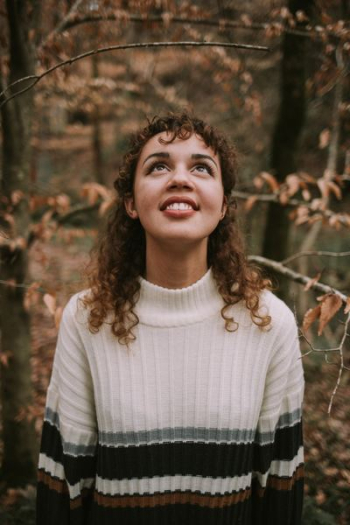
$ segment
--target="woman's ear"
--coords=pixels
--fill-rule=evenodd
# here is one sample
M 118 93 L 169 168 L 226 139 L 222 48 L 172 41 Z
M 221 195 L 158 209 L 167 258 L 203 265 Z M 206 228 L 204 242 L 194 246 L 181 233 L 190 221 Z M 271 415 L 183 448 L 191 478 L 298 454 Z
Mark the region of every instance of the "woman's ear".
M 221 219 L 223 219 L 225 216 L 227 209 L 227 197 L 224 195 L 222 207 Z
M 135 219 L 139 218 L 138 217 L 138 214 L 136 209 L 135 206 L 134 199 L 131 195 L 130 197 L 126 197 L 124 200 L 124 203 L 126 211 L 130 218 Z

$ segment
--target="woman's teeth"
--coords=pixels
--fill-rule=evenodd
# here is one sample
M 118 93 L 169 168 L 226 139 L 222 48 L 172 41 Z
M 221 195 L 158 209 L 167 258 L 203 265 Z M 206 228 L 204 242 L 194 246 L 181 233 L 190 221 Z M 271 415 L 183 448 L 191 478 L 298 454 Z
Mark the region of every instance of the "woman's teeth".
M 166 209 L 181 210 L 189 210 L 193 209 L 191 205 L 187 204 L 188 203 L 178 202 L 180 203 L 175 203 L 169 204 L 166 208 Z

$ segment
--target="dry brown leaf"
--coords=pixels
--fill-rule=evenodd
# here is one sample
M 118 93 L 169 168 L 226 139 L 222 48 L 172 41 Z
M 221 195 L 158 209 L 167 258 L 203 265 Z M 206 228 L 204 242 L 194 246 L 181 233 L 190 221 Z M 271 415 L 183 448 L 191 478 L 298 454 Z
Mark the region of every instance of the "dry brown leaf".
M 340 200 L 342 199 L 342 193 L 340 187 L 335 183 L 331 181 L 329 181 L 328 184 L 328 186 L 331 191 L 336 197 L 339 201 Z
M 314 278 L 310 279 L 306 285 L 305 284 L 304 290 L 307 291 L 311 288 L 312 288 L 313 285 L 318 282 L 321 276 L 321 272 L 319 272 Z
M 115 203 L 115 199 L 109 199 L 102 202 L 99 208 L 98 213 L 99 216 L 103 216 Z
M 322 200 L 323 199 L 316 198 L 311 201 L 310 206 L 313 211 L 320 210 L 324 209 L 324 204 Z
M 275 177 L 271 174 L 267 172 L 261 172 L 259 175 L 263 180 L 267 182 L 273 192 L 278 192 L 279 190 L 280 185 L 279 184 Z
M 20 190 L 14 190 L 11 194 L 11 200 L 12 204 L 17 205 L 24 197 L 24 193 Z
M 342 304 L 342 299 L 337 295 L 333 293 L 328 293 L 330 294 L 326 294 L 320 305 L 321 311 L 319 324 L 318 335 L 322 335 L 322 333 L 325 327 L 334 316 L 340 308 Z
M 304 200 L 309 201 L 310 201 L 311 197 L 311 195 L 310 191 L 306 188 L 302 190 L 302 196 Z
M 61 321 L 63 310 L 63 308 L 61 307 L 57 307 L 54 313 L 54 319 L 56 328 L 58 329 Z
M 15 225 L 15 220 L 14 216 L 9 213 L 4 213 L 2 217 L 11 227 L 14 227 Z
M 346 301 L 345 310 L 344 308 L 344 313 L 347 314 L 350 312 L 350 297 L 348 297 Z
M 31 307 L 37 304 L 41 298 L 41 293 L 37 290 L 40 288 L 41 284 L 38 282 L 33 282 L 26 290 L 23 302 L 23 305 L 26 311 L 29 311 Z
M 288 203 L 289 199 L 289 194 L 288 190 L 283 190 L 285 191 L 281 191 L 279 195 L 279 200 L 282 205 L 286 205 Z
M 295 174 L 291 174 L 286 177 L 286 183 L 288 187 L 288 192 L 289 196 L 291 196 L 295 195 L 298 191 L 300 187 L 300 181 L 301 183 L 299 176 Z
M 329 194 L 329 187 L 327 181 L 326 181 L 322 178 L 317 180 L 317 185 L 320 191 L 323 198 L 328 198 Z
M 312 324 L 320 317 L 321 311 L 321 306 L 319 305 L 315 307 L 308 310 L 307 311 L 304 316 L 303 321 L 302 327 L 303 331 L 307 331 Z
M 54 315 L 56 310 L 56 298 L 52 295 L 47 293 L 43 295 L 43 300 L 49 311 L 52 315 Z
M 299 9 L 296 13 L 296 18 L 298 22 L 307 22 L 309 19 L 307 15 L 306 15 L 304 11 L 300 10 Z
M 312 184 L 316 184 L 316 178 L 312 176 L 306 172 L 302 171 L 299 171 L 298 174 L 301 179 L 306 182 Z
M 83 197 L 86 197 L 90 205 L 94 205 L 97 201 L 100 196 L 103 199 L 108 199 L 110 195 L 110 190 L 100 184 L 93 182 L 83 184 L 81 193 Z
M 252 196 L 250 196 L 246 201 L 244 207 L 244 209 L 248 212 L 251 210 L 257 201 L 258 200 L 258 196 L 254 195 Z
M 68 195 L 65 194 L 61 194 L 56 197 L 56 204 L 57 210 L 61 213 L 65 213 L 69 211 L 70 207 L 70 199 Z
M 327 128 L 320 133 L 319 138 L 319 148 L 322 149 L 326 148 L 328 146 L 330 139 L 330 130 Z
M 246 14 L 242 14 L 240 18 L 243 23 L 246 27 L 251 27 L 252 23 L 252 20 L 250 16 Z

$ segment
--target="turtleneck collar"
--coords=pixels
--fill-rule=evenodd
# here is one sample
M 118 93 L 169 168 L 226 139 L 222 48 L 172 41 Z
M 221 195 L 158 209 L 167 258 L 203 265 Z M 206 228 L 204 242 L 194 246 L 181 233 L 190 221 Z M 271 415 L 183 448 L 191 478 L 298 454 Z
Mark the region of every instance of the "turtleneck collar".
M 153 326 L 177 326 L 191 324 L 207 318 L 216 313 L 219 313 L 224 304 L 223 300 L 218 291 L 216 283 L 210 268 L 203 277 L 193 284 L 187 287 L 178 289 L 169 289 L 153 284 L 141 277 L 139 278 L 141 286 L 140 292 L 140 296 L 135 308 L 135 312 L 139 318 L 140 323 Z

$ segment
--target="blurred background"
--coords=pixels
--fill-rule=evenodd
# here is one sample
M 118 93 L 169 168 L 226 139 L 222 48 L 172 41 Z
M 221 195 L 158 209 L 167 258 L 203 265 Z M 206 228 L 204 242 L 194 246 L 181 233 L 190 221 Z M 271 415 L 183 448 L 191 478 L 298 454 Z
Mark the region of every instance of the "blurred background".
M 350 402 L 349 294 L 350 162 L 350 110 L 349 65 L 350 48 L 349 5 L 346 0 L 250 0 L 242 3 L 225 0 L 57 0 L 37 1 L 1 0 L 0 5 L 0 81 L 1 97 L 0 296 L 1 364 L 0 431 L 0 522 L 5 525 L 34 523 L 35 473 L 44 406 L 61 312 L 71 294 L 85 287 L 84 272 L 92 247 L 115 196 L 111 188 L 128 145 L 128 134 L 146 123 L 147 117 L 185 108 L 222 130 L 238 148 L 240 169 L 235 196 L 249 256 L 264 256 L 263 267 L 274 278 L 275 290 L 295 312 L 300 328 L 306 383 L 304 418 L 306 467 L 305 525 L 350 523 L 349 495 L 350 481 Z M 269 47 L 268 51 L 212 46 L 176 46 L 110 50 L 110 46 L 154 42 L 225 42 Z M 87 52 L 104 48 L 99 52 L 44 73 L 55 66 Z M 306 287 L 301 275 L 311 278 Z M 321 282 L 331 288 L 316 289 Z M 24 76 L 29 78 L 9 87 Z

